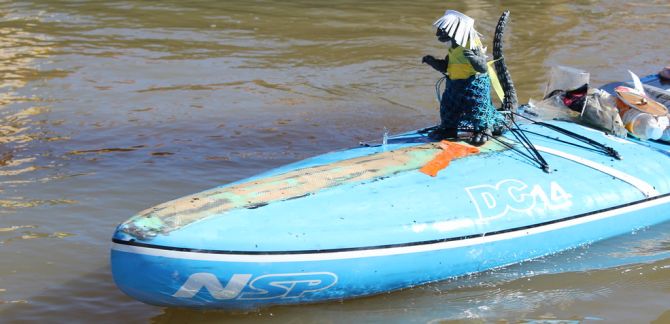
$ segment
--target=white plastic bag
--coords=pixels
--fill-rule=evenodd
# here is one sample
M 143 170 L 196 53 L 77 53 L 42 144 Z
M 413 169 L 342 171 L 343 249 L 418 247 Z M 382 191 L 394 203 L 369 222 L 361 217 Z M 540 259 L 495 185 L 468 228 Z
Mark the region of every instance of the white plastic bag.
M 550 79 L 548 83 L 544 94 L 544 98 L 549 97 L 555 90 L 568 91 L 577 89 L 589 83 L 590 75 L 588 72 L 574 68 L 565 66 L 552 66 L 550 73 Z
M 580 119 L 581 122 L 590 126 L 607 131 L 619 137 L 623 138 L 627 136 L 627 131 L 621 119 L 613 97 L 608 93 L 599 89 L 597 89 L 587 95 L 585 106 L 581 114 Z

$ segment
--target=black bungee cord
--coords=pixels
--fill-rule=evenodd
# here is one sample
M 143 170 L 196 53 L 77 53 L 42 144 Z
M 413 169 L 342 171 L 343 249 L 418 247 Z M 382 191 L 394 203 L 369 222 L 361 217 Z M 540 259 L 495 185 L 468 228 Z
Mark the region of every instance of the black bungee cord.
M 496 137 L 491 138 L 495 140 L 500 144 L 512 150 L 534 162 L 540 167 L 544 172 L 549 173 L 550 169 L 549 165 L 537 149 L 516 122 L 512 115 L 510 120 L 514 127 L 506 123 L 504 125 L 510 133 L 514 136 L 517 141 L 528 153 L 524 152 L 513 145 L 507 142 L 501 140 Z
M 591 147 L 584 146 L 574 143 L 558 139 L 559 138 L 552 138 L 545 135 L 535 133 L 526 130 L 525 132 L 534 134 L 548 138 L 556 141 L 599 152 L 621 161 L 621 154 L 613 148 L 589 138 L 558 126 L 541 121 L 537 121 L 517 113 L 512 113 L 515 115 L 528 120 L 532 122 L 533 124 L 545 127 L 554 131 L 591 146 Z

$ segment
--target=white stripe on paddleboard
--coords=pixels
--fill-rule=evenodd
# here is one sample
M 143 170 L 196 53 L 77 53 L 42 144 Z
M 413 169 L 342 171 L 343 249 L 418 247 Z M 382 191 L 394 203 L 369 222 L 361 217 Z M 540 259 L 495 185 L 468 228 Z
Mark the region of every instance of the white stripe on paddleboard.
M 239 254 L 222 254 L 176 251 L 142 247 L 113 243 L 112 249 L 117 251 L 154 256 L 181 259 L 204 261 L 233 262 L 258 262 L 262 263 L 275 262 L 297 262 L 320 261 L 378 257 L 417 253 L 471 246 L 473 246 L 543 233 L 621 215 L 664 204 L 670 203 L 670 196 L 668 196 L 620 208 L 543 226 L 505 233 L 468 239 L 420 245 L 362 250 L 352 251 L 294 254 L 249 255 Z
M 659 192 L 650 184 L 643 180 L 621 171 L 605 165 L 574 155 L 554 149 L 546 147 L 535 145 L 538 150 L 544 152 L 570 160 L 584 165 L 628 183 L 639 190 L 648 198 L 658 196 Z

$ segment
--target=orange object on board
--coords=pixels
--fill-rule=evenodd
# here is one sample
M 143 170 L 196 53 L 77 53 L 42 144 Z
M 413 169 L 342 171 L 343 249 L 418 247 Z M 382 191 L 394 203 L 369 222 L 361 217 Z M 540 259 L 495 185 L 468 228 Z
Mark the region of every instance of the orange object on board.
M 619 110 L 620 117 L 623 117 L 626 112 L 631 109 L 635 109 L 642 112 L 647 113 L 655 117 L 668 115 L 668 109 L 662 104 L 644 95 L 639 93 L 634 89 L 624 86 L 620 86 L 614 89 L 616 94 L 616 105 Z
M 454 142 L 451 142 L 443 140 L 439 144 L 443 151 L 438 154 L 430 161 L 422 167 L 419 171 L 433 177 L 437 175 L 439 171 L 447 167 L 452 159 L 463 157 L 480 152 L 478 148 L 471 146 Z

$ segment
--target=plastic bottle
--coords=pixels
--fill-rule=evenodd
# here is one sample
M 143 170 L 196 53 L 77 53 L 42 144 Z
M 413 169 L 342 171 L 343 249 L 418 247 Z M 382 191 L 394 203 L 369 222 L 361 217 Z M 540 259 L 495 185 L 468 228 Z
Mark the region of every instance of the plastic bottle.
M 664 129 L 659 124 L 655 117 L 647 113 L 645 113 L 636 109 L 629 109 L 624 115 L 622 119 L 625 126 L 630 132 L 641 139 L 648 139 L 657 140 L 663 135 Z
M 669 127 L 665 129 L 662 136 L 661 136 L 660 140 L 668 142 L 670 142 L 670 127 Z

